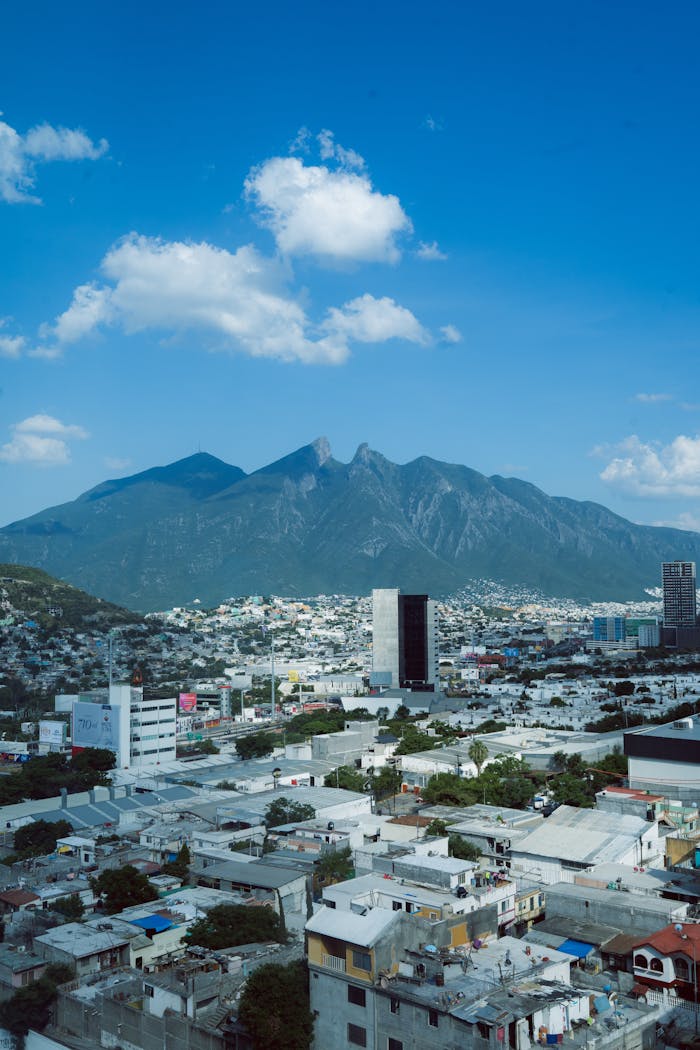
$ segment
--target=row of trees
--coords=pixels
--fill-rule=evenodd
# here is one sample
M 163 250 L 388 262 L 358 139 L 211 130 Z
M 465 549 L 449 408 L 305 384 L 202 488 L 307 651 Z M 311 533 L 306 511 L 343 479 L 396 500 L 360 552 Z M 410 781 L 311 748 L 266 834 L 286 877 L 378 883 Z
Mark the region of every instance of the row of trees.
M 17 772 L 0 778 L 0 805 L 8 805 L 28 799 L 40 799 L 56 796 L 63 787 L 70 793 L 84 791 L 96 786 L 110 783 L 108 774 L 115 766 L 115 754 L 108 750 L 93 748 L 87 748 L 71 758 L 62 753 L 52 753 L 31 758 L 20 766 Z

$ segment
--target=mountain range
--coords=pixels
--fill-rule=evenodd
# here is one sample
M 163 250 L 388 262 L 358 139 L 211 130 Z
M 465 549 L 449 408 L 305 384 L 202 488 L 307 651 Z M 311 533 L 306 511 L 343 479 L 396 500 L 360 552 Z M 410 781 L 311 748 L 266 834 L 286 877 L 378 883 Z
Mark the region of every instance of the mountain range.
M 549 496 L 533 485 L 514 478 L 487 477 L 467 467 L 423 457 L 399 466 L 362 444 L 348 465 L 335 460 L 323 437 L 250 475 L 204 452 L 121 479 L 106 481 L 70 502 L 0 528 L 0 561 L 36 566 L 102 598 L 141 612 L 162 609 L 199 599 L 208 606 L 227 597 L 256 593 L 298 596 L 326 593 L 364 594 L 381 585 L 440 595 L 456 591 L 471 579 L 486 578 L 537 589 L 547 595 L 592 600 L 642 598 L 646 587 L 659 585 L 661 561 L 700 558 L 700 534 L 630 523 L 599 504 Z

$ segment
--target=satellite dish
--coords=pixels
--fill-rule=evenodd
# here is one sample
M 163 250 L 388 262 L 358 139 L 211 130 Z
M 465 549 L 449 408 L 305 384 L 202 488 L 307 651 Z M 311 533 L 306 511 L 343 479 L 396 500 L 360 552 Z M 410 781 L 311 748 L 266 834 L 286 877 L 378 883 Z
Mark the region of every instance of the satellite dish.
M 682 924 L 678 923 L 674 927 L 676 932 L 680 934 L 681 933 L 683 932 L 683 928 Z

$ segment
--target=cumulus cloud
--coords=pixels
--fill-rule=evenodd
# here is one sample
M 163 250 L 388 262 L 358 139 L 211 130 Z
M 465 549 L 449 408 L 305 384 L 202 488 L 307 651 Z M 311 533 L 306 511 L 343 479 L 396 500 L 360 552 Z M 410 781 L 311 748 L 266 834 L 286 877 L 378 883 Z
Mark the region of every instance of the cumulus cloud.
M 390 299 L 364 295 L 328 312 L 322 324 L 315 326 L 287 288 L 288 271 L 280 261 L 264 257 L 253 246 L 245 246 L 232 253 L 205 243 L 168 242 L 132 234 L 114 245 L 100 265 L 105 281 L 77 287 L 70 305 L 51 326 L 43 326 L 42 335 L 49 343 L 44 352 L 53 356 L 63 347 L 105 327 L 117 327 L 129 334 L 147 330 L 175 333 L 197 331 L 209 334 L 209 349 L 238 349 L 254 356 L 309 363 L 340 364 L 349 356 L 349 342 L 382 342 L 394 337 L 425 344 L 429 337 L 413 314 Z
M 51 126 L 47 124 L 38 125 L 22 135 L 4 121 L 0 121 L 0 199 L 8 203 L 41 203 L 41 199 L 33 194 L 36 178 L 36 164 L 62 160 L 69 161 L 91 159 L 96 160 L 108 150 L 108 144 L 104 138 L 95 144 L 82 130 Z
M 700 496 L 700 436 L 692 437 L 680 435 L 667 445 L 654 444 L 642 442 L 637 435 L 631 435 L 617 447 L 617 453 L 601 473 L 600 477 L 604 482 L 636 496 L 649 497 L 678 496 Z
M 121 472 L 127 469 L 132 465 L 132 459 L 124 457 L 105 457 L 104 461 L 106 466 L 111 470 Z
M 441 336 L 442 342 L 450 344 L 456 344 L 461 342 L 463 338 L 459 329 L 452 324 L 448 324 L 439 328 Z
M 15 359 L 20 357 L 27 341 L 21 336 L 12 336 L 3 334 L 0 330 L 0 357 L 13 358 Z M 0 328 L 3 323 L 0 320 Z
M 436 241 L 428 243 L 420 241 L 417 249 L 414 254 L 420 259 L 426 261 L 443 261 L 448 258 L 447 254 L 441 251 Z
M 661 393 L 638 393 L 634 395 L 634 400 L 639 401 L 637 402 L 650 404 L 664 402 L 672 400 L 671 394 Z
M 72 439 L 85 440 L 89 435 L 83 427 L 64 423 L 55 418 L 45 414 L 38 414 L 13 425 L 11 429 L 13 433 L 10 441 L 0 447 L 0 460 L 12 464 L 24 463 L 47 467 L 66 465 L 70 462 L 70 450 L 68 442 Z
M 426 344 L 429 340 L 428 334 L 411 312 L 387 296 L 379 299 L 366 294 L 344 304 L 341 308 L 331 308 L 323 326 L 329 333 L 339 335 L 350 340 L 365 343 L 383 342 L 393 337 L 420 344 Z
M 270 229 L 281 252 L 287 255 L 311 256 L 335 262 L 397 262 L 401 255 L 396 238 L 412 231 L 412 225 L 396 196 L 382 194 L 375 190 L 367 174 L 349 170 L 347 166 L 334 171 L 325 165 L 306 165 L 297 157 L 274 157 L 250 171 L 245 183 L 245 195 L 259 210 L 259 222 Z M 339 150 L 331 141 L 327 149 Z

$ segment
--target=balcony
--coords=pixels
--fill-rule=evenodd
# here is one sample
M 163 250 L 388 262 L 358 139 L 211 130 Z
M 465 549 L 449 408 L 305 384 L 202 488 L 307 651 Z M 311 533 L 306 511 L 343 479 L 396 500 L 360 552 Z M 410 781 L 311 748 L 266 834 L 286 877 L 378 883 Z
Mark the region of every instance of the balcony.
M 345 973 L 346 969 L 346 962 L 344 957 L 339 957 L 330 955 L 322 954 L 321 958 L 321 962 L 324 967 L 335 971 Z

